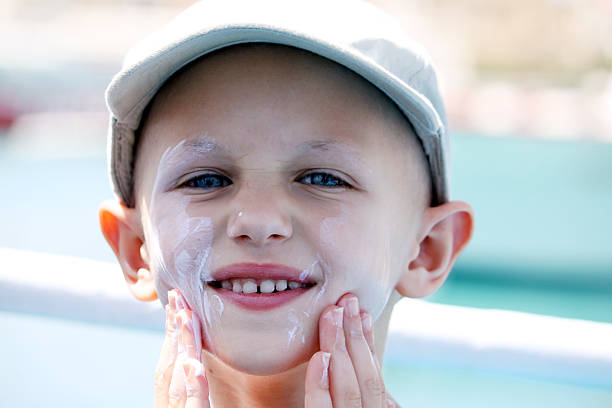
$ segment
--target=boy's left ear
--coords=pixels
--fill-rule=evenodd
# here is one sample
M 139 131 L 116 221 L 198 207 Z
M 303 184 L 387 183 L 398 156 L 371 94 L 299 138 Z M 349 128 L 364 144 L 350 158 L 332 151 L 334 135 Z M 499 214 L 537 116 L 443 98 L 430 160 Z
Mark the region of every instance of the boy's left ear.
M 474 214 L 470 205 L 461 201 L 452 201 L 441 205 L 427 208 L 424 213 L 422 226 L 417 237 L 419 243 L 418 254 L 411 260 L 407 270 L 403 274 L 395 289 L 405 297 L 417 298 L 427 296 L 435 292 L 445 281 L 455 261 L 472 237 Z
M 121 265 L 126 282 L 130 291 L 135 298 L 142 301 L 152 301 L 158 298 L 152 273 L 149 266 L 149 256 L 146 249 L 138 215 L 135 209 L 127 207 L 117 201 L 109 200 L 102 203 L 99 209 L 99 219 L 102 232 Z

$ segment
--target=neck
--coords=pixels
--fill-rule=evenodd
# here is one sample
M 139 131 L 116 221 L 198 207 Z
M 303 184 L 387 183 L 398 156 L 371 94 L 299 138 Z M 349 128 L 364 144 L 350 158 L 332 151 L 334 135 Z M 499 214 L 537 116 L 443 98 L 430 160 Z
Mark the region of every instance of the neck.
M 246 406 L 255 408 L 262 407 L 299 407 L 304 405 L 304 388 L 307 363 L 301 364 L 287 371 L 267 376 L 259 376 L 244 373 L 229 366 L 207 351 L 203 350 L 203 360 L 206 368 L 212 402 L 215 408 Z

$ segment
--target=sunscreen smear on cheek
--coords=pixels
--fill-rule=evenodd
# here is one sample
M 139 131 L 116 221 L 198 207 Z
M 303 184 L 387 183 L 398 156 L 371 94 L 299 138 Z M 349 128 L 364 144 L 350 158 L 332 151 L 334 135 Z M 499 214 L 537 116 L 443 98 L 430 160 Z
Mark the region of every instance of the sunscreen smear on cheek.
M 333 290 L 343 294 L 349 291 L 358 297 L 361 309 L 368 311 L 374 320 L 378 318 L 384 309 L 393 289 L 391 282 L 390 257 L 390 239 L 387 234 L 369 233 L 371 227 L 365 222 L 359 227 L 346 211 L 337 216 L 325 218 L 321 223 L 319 231 L 321 246 L 322 250 L 328 251 L 325 256 L 332 271 Z

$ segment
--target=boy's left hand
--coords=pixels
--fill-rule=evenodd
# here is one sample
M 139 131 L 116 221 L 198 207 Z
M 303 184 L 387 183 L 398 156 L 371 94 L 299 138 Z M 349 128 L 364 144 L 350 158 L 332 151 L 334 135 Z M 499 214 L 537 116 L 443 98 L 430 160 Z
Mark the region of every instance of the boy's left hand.
M 319 339 L 321 351 L 315 353 L 308 364 L 305 389 L 305 408 L 331 407 L 336 408 L 347 407 L 384 408 L 397 406 L 386 392 L 379 363 L 375 356 L 371 315 L 364 311 L 360 311 L 357 297 L 350 293 L 341 298 L 335 306 L 328 307 L 322 314 L 319 321 Z

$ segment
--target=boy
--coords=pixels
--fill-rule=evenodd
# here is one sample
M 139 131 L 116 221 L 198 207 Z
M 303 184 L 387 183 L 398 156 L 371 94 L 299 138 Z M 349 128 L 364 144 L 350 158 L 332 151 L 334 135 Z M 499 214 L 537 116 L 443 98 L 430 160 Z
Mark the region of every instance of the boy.
M 106 92 L 111 114 L 110 171 L 118 201 L 105 202 L 100 209 L 101 226 L 122 267 L 130 290 L 141 301 L 160 299 L 167 309 L 166 336 L 156 375 L 155 406 L 209 407 L 209 395 L 216 407 L 241 406 L 375 407 L 394 405 L 385 391 L 380 368 L 391 310 L 401 296 L 423 297 L 440 287 L 472 233 L 472 210 L 466 203 L 448 200 L 444 110 L 438 94 L 434 71 L 420 49 L 405 41 L 391 22 L 370 5 L 353 1 L 294 4 L 278 2 L 223 1 L 198 3 L 132 51 Z

